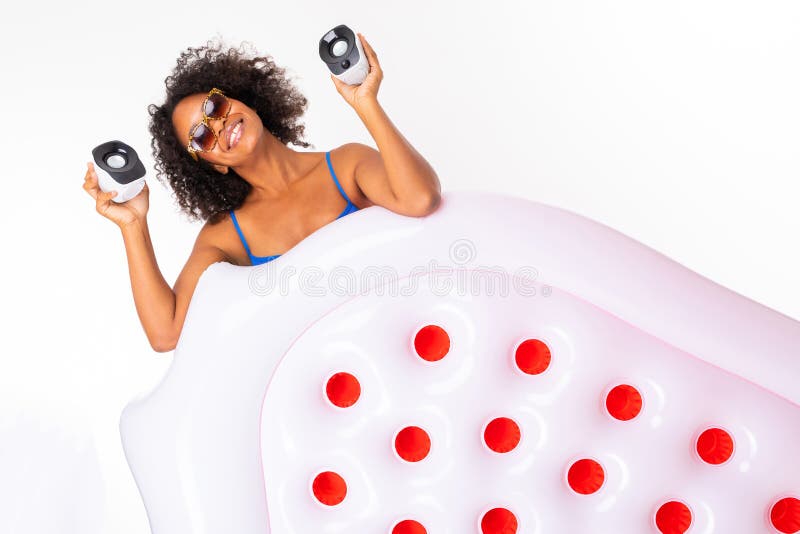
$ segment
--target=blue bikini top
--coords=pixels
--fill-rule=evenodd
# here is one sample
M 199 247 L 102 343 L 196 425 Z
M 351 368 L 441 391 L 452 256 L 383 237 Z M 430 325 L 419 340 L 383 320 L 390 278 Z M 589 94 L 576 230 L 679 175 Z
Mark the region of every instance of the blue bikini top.
M 266 256 L 254 256 L 251 252 L 235 215 L 234 210 L 230 210 L 230 214 L 238 234 L 251 261 L 252 265 L 257 265 L 269 262 L 281 256 L 281 254 Z M 328 150 L 325 154 L 328 167 L 339 192 L 348 203 L 342 213 L 336 218 L 337 220 L 342 217 L 360 209 L 352 203 L 344 191 L 339 182 L 333 169 L 330 158 L 330 153 Z

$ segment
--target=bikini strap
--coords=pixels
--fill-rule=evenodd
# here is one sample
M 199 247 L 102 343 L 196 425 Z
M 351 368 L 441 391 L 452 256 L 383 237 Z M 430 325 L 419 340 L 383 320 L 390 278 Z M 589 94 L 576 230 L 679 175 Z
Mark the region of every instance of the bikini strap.
M 347 201 L 348 205 L 354 205 L 346 194 L 341 186 L 335 173 L 332 166 L 330 158 L 330 150 L 326 154 L 326 159 L 330 172 L 337 187 L 339 191 L 346 201 Z
M 248 245 L 245 238 L 239 225 L 233 209 L 229 211 L 238 234 L 249 257 L 252 259 L 252 255 Z

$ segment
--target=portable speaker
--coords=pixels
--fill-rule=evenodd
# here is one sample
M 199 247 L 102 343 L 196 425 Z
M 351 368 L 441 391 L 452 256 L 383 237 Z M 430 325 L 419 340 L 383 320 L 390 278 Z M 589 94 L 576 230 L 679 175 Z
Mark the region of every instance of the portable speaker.
M 92 150 L 95 170 L 98 178 L 98 186 L 104 192 L 117 191 L 117 196 L 112 198 L 113 202 L 122 203 L 136 196 L 143 188 L 145 184 L 145 168 L 134 149 L 125 143 L 117 140 L 102 143 Z
M 323 35 L 319 42 L 319 55 L 334 76 L 349 85 L 360 85 L 369 73 L 369 63 L 361 44 L 360 40 L 354 31 L 346 25 L 338 25 Z

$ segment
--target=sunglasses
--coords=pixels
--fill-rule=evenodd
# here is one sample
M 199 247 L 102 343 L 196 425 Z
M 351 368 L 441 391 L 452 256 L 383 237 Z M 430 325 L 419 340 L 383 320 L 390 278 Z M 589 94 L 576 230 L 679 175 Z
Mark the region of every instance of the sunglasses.
M 208 120 L 218 120 L 227 118 L 232 106 L 227 97 L 218 88 L 212 88 L 203 102 L 202 106 L 203 116 L 202 121 L 194 126 L 190 131 L 187 149 L 196 162 L 198 159 L 196 152 L 209 152 L 216 146 L 218 139 L 216 132 L 209 126 Z

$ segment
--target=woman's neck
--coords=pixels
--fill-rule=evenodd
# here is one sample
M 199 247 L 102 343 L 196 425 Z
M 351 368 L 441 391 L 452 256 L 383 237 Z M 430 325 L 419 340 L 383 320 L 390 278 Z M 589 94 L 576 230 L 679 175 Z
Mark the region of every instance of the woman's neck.
M 308 166 L 307 157 L 302 153 L 289 148 L 272 135 L 266 132 L 261 137 L 252 159 L 248 162 L 234 168 L 237 174 L 251 184 L 253 190 L 250 194 L 253 199 L 264 198 L 274 199 L 285 194 L 293 183 L 308 172 Z

